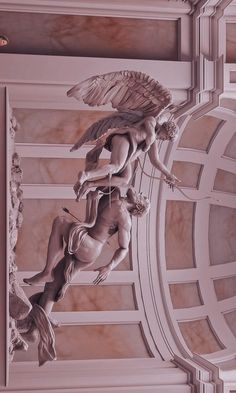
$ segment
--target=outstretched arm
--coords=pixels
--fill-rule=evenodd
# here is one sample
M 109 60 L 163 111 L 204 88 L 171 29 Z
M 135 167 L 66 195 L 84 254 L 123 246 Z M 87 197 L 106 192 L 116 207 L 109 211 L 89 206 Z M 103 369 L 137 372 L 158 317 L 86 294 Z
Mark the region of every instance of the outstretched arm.
M 169 184 L 169 183 L 173 185 L 177 181 L 179 181 L 179 179 L 171 173 L 165 165 L 161 162 L 158 151 L 158 146 L 157 141 L 155 141 L 150 148 L 148 152 L 149 157 L 151 162 L 154 167 L 162 172 L 165 176 L 167 183 Z
M 129 217 L 126 218 L 128 218 L 128 222 L 126 223 L 120 224 L 118 228 L 118 237 L 119 247 L 115 252 L 110 262 L 110 263 L 95 270 L 95 271 L 99 271 L 98 275 L 94 281 L 92 282 L 96 285 L 100 284 L 102 282 L 107 279 L 111 272 L 115 267 L 119 265 L 120 262 L 124 259 L 128 252 L 129 248 L 130 238 L 131 222 Z

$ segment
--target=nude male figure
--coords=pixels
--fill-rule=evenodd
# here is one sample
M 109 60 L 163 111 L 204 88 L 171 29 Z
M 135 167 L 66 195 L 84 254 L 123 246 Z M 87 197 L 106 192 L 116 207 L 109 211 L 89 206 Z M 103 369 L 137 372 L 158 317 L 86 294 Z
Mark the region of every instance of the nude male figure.
M 114 233 L 118 232 L 118 239 L 119 247 L 115 252 L 111 260 L 108 264 L 97 269 L 98 275 L 93 282 L 95 285 L 99 284 L 107 278 L 111 272 L 124 258 L 127 254 L 130 240 L 131 222 L 131 216 L 141 216 L 149 210 L 150 203 L 146 197 L 136 193 L 134 189 L 130 188 L 127 193 L 127 197 L 121 197 L 118 189 L 114 190 L 111 195 L 111 201 L 109 201 L 109 196 L 102 196 L 98 202 L 98 191 L 91 191 L 87 197 L 87 223 L 81 223 L 73 222 L 63 217 L 57 217 L 54 221 L 49 241 L 46 265 L 43 271 L 30 278 L 25 278 L 24 282 L 31 285 L 46 281 L 45 289 L 38 302 L 48 316 L 51 312 L 54 302 L 62 298 L 68 286 L 75 275 L 80 271 L 94 263 L 101 252 L 105 243 Z M 58 257 L 62 250 L 64 241 L 66 245 L 64 257 L 58 262 Z

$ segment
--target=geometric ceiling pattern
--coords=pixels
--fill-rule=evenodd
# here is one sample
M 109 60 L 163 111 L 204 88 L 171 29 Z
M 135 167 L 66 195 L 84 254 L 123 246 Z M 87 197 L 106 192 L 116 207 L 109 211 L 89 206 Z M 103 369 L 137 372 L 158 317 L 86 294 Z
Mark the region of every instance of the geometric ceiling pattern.
M 181 181 L 173 193 L 164 182 L 154 179 L 159 176 L 145 155 L 135 177 L 135 187 L 147 195 L 151 202 L 151 215 L 132 222 L 132 236 L 129 254 L 103 285 L 95 286 L 91 284 L 97 274 L 92 270 L 110 260 L 117 246 L 117 238 L 110 239 L 95 265 L 80 273 L 69 288 L 64 300 L 54 306 L 53 315 L 62 325 L 55 330 L 58 359 L 55 369 L 76 370 L 79 364 L 84 371 L 89 363 L 94 370 L 109 364 L 125 368 L 122 362 L 132 368 L 137 365 L 161 364 L 175 375 L 175 364 L 169 361 L 179 355 L 189 360 L 195 353 L 216 364 L 235 368 L 236 338 L 236 176 L 235 75 L 236 21 L 227 8 L 222 22 L 217 11 L 212 26 L 212 45 L 201 38 L 200 30 L 210 31 L 211 25 L 206 16 L 203 27 L 193 15 L 195 1 L 170 1 L 168 7 L 161 1 L 158 10 L 139 8 L 131 12 L 114 9 L 108 13 L 97 8 L 95 13 L 79 10 L 70 2 L 70 12 L 66 12 L 57 1 L 57 8 L 38 4 L 31 8 L 11 9 L 12 3 L 1 5 L 0 24 L 2 31 L 10 40 L 10 45 L 1 49 L 0 81 L 8 86 L 10 104 L 20 126 L 16 134 L 15 147 L 20 156 L 23 175 L 24 220 L 19 235 L 16 250 L 18 280 L 28 297 L 41 290 L 42 286 L 30 287 L 23 283 L 23 278 L 33 275 L 44 267 L 51 223 L 65 205 L 82 221 L 85 215 L 85 199 L 76 204 L 72 188 L 79 170 L 83 169 L 85 156 L 91 146 L 86 146 L 75 153 L 69 153 L 70 147 L 90 124 L 112 112 L 110 107 L 91 109 L 69 100 L 64 93 L 75 83 L 93 74 L 122 69 L 139 69 L 158 79 L 172 91 L 175 104 L 185 102 L 186 113 L 176 112 L 181 135 L 174 144 L 160 147 L 161 159 Z M 37 358 L 37 345 L 31 344 L 27 352 L 17 352 L 10 369 L 19 379 L 20 371 L 34 370 L 37 379 L 42 372 L 34 369 Z M 181 376 L 177 392 L 184 393 L 186 381 Z M 104 152 L 101 162 L 107 162 L 109 154 Z M 205 12 L 199 5 L 199 15 Z M 218 30 L 225 33 L 219 39 Z M 215 6 L 208 8 L 210 14 Z M 227 0 L 221 0 L 225 7 Z

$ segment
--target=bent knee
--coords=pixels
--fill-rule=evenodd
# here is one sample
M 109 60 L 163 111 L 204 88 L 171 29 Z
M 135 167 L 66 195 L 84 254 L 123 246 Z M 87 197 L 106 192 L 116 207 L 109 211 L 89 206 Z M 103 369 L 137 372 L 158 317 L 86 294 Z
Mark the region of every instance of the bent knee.
M 118 164 L 109 164 L 108 166 L 109 174 L 112 175 L 117 173 L 122 169 L 122 165 Z
M 62 215 L 58 216 L 53 220 L 53 226 L 60 226 L 64 224 L 69 222 L 68 218 Z

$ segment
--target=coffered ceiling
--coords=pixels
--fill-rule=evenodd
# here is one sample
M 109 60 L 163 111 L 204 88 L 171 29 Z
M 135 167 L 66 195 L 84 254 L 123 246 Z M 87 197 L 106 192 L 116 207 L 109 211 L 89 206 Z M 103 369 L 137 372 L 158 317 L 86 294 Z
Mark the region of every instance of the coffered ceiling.
M 0 71 L 0 81 L 8 85 L 10 102 L 20 127 L 16 135 L 16 148 L 22 158 L 24 202 L 24 221 L 19 236 L 16 250 L 19 280 L 28 296 L 40 289 L 28 287 L 21 280 L 44 267 L 49 232 L 52 220 L 64 205 L 84 219 L 85 201 L 75 204 L 72 188 L 79 169 L 83 167 L 88 145 L 77 154 L 69 153 L 69 148 L 90 124 L 111 112 L 110 107 L 92 109 L 71 101 L 65 91 L 75 83 L 92 75 L 122 69 L 137 69 L 147 73 L 159 80 L 172 91 L 174 104 L 186 103 L 176 116 L 181 132 L 179 140 L 170 146 L 162 146 L 160 153 L 164 162 L 181 181 L 179 190 L 172 191 L 154 176 L 160 176 L 152 167 L 147 158 L 143 157 L 142 165 L 150 178 L 138 171 L 135 181 L 135 187 L 148 195 L 151 201 L 151 215 L 133 223 L 132 242 L 129 255 L 113 274 L 108 282 L 98 287 L 91 286 L 94 275 L 92 269 L 81 273 L 69 289 L 65 299 L 54 308 L 54 316 L 63 323 L 56 333 L 58 359 L 62 361 L 150 358 L 168 361 L 174 353 L 190 355 L 196 352 L 216 364 L 234 363 L 236 349 L 236 231 L 236 128 L 235 124 L 236 24 L 236 1 L 220 1 L 224 15 L 212 6 L 200 7 L 199 2 L 158 1 L 156 5 L 150 0 L 145 9 L 139 1 L 136 6 L 131 0 L 120 10 L 116 2 L 105 11 L 97 6 L 91 12 L 92 2 L 77 8 L 72 0 L 63 8 L 59 1 L 54 9 L 52 0 L 45 4 L 37 1 L 31 6 L 26 2 L 0 2 L 0 32 L 10 39 L 9 45 L 0 49 L 0 59 L 3 67 Z M 33 344 L 28 352 L 15 354 L 13 369 L 21 363 L 32 364 L 37 360 L 37 348 Z M 109 260 L 117 244 L 116 238 L 106 245 L 104 253 L 96 263 L 95 267 Z M 104 154 L 102 159 L 106 161 L 110 155 Z

